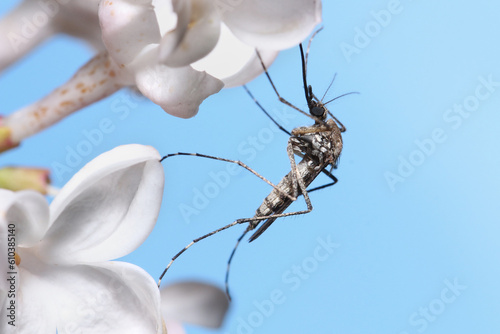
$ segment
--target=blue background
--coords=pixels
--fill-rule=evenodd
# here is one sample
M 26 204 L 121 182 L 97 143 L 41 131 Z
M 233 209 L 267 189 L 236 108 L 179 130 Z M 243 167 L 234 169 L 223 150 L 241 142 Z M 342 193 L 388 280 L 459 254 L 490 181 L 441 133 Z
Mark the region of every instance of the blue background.
M 313 213 L 279 220 L 253 244 L 242 243 L 233 262 L 230 280 L 234 300 L 221 333 L 423 333 L 499 333 L 498 315 L 500 300 L 499 152 L 500 136 L 500 85 L 481 101 L 474 97 L 481 78 L 500 82 L 499 4 L 493 1 L 443 3 L 403 0 L 399 1 L 325 2 L 323 8 L 324 29 L 313 42 L 310 55 L 309 80 L 320 97 L 336 72 L 338 77 L 327 96 L 331 98 L 349 91 L 361 92 L 330 103 L 329 108 L 346 126 L 343 151 L 336 175 L 340 181 L 333 187 L 311 194 Z M 241 88 L 227 89 L 203 102 L 198 115 L 188 121 L 172 117 L 144 99 L 130 107 L 119 100 L 130 93 L 122 91 L 66 119 L 55 126 L 23 142 L 20 148 L 0 155 L 0 163 L 53 167 L 55 162 L 64 163 L 68 153 L 86 139 L 85 132 L 98 128 L 102 119 L 110 118 L 114 126 L 71 173 L 53 174 L 54 185 L 62 186 L 74 172 L 94 157 L 120 144 L 137 143 L 152 145 L 163 154 L 181 151 L 202 153 L 242 160 L 276 183 L 291 169 L 285 151 L 287 136 L 276 130 Z M 271 188 L 245 171 L 235 176 L 187 220 L 179 208 L 193 205 L 196 188 L 203 192 L 213 181 L 210 174 L 226 170 L 226 164 L 192 157 L 178 157 L 165 162 L 166 181 L 165 194 L 157 226 L 147 242 L 124 260 L 140 265 L 156 279 L 172 256 L 192 239 L 240 218 L 251 216 Z M 58 36 L 3 73 L 0 78 L 1 114 L 7 114 L 44 96 L 66 80 L 91 57 L 91 51 L 74 39 Z M 194 246 L 173 265 L 164 283 L 197 278 L 223 287 L 227 257 L 245 226 L 237 226 Z M 281 94 L 299 107 L 304 107 L 298 48 L 281 52 L 270 72 Z M 287 110 L 277 100 L 264 76 L 248 85 L 261 103 L 273 113 Z M 465 103 L 473 110 L 467 118 L 459 118 L 448 110 Z M 310 120 L 298 114 L 283 125 L 287 128 L 310 124 Z M 339 245 L 330 254 L 318 249 L 319 240 L 329 240 Z M 386 178 L 387 172 L 397 174 L 399 168 L 406 174 L 391 187 Z M 249 153 L 251 137 L 259 138 L 259 150 Z M 2 14 L 16 2 L 1 2 L 0 9 Z M 202 333 L 206 330 L 189 326 L 189 333 Z M 436 130 L 440 134 L 433 144 L 428 143 Z M 356 53 L 345 53 L 349 45 L 356 48 Z M 301 200 L 291 210 L 305 208 Z M 316 182 L 317 186 L 328 180 L 322 176 Z M 381 14 L 393 9 L 390 17 Z M 447 286 L 457 284 L 455 291 Z

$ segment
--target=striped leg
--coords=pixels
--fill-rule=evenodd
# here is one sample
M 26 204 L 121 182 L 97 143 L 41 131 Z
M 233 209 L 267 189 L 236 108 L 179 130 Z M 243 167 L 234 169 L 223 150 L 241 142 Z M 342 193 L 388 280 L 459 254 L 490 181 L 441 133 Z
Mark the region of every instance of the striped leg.
M 221 161 L 232 163 L 236 164 L 244 168 L 261 179 L 268 184 L 278 191 L 283 195 L 290 199 L 290 200 L 294 201 L 298 198 L 292 196 L 289 194 L 283 191 L 264 177 L 248 166 L 242 162 L 238 160 L 234 160 L 217 157 L 198 153 L 191 153 L 179 152 L 175 153 L 169 154 L 163 157 L 160 161 L 161 162 L 166 159 L 170 157 L 177 156 L 193 156 L 211 159 Z

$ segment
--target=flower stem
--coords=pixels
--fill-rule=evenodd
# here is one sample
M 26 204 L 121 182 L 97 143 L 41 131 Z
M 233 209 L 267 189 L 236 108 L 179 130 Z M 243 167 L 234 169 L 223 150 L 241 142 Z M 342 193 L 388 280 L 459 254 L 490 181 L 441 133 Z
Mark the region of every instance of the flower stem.
M 24 139 L 35 134 L 61 120 L 65 117 L 87 106 L 108 96 L 124 86 L 119 81 L 116 74 L 120 72 L 115 63 L 110 60 L 107 53 L 100 53 L 83 66 L 71 79 L 41 100 L 33 104 L 23 108 L 4 118 L 0 124 L 0 152 L 19 144 Z

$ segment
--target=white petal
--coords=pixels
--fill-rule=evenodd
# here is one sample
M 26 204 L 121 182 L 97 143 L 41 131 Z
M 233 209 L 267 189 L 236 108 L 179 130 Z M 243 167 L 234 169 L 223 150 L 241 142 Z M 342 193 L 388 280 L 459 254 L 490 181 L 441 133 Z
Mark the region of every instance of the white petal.
M 190 6 L 190 0 L 171 0 L 167 1 L 163 0 L 152 0 L 152 2 L 160 31 L 160 35 L 162 36 L 169 31 L 175 29 L 179 19 L 176 13 L 182 10 L 178 6 Z
M 220 17 L 212 0 L 194 0 L 188 1 L 182 0 L 183 6 L 179 9 L 178 14 L 179 20 L 177 24 L 177 28 L 164 35 L 160 45 L 160 62 L 168 66 L 177 67 L 187 66 L 207 55 L 215 46 L 219 37 L 220 29 Z M 191 6 L 188 5 L 190 1 Z
M 219 2 L 219 10 L 222 12 L 223 20 L 235 35 L 244 42 L 255 47 L 265 49 L 282 50 L 297 45 L 311 33 L 315 26 L 321 22 L 321 0 L 277 0 L 273 1 L 263 0 L 256 0 L 250 1 L 236 0 L 232 6 L 224 5 L 228 2 Z
M 16 326 L 19 333 L 54 333 L 57 327 L 57 316 L 56 301 L 57 297 L 51 288 L 51 284 L 57 284 L 57 281 L 47 283 L 38 279 L 32 272 L 20 267 L 17 278 L 20 282 L 16 294 L 16 320 Z M 32 268 L 33 272 L 42 271 L 47 267 L 37 265 L 36 268 Z M 23 256 L 23 262 L 30 262 L 27 256 Z
M 52 224 L 38 249 L 40 257 L 51 263 L 68 263 L 102 261 L 124 256 L 134 250 L 147 238 L 154 226 L 159 212 L 163 192 L 164 178 L 163 169 L 159 161 L 159 153 L 152 147 L 140 145 L 124 145 L 102 154 L 83 167 L 68 183 L 54 199 L 50 207 Z
M 247 45 L 238 40 L 229 30 L 225 25 L 222 25 L 221 36 L 216 46 L 212 52 L 204 58 L 192 64 L 192 67 L 198 70 L 203 70 L 213 76 L 218 78 L 224 82 L 224 87 L 228 88 L 243 85 L 254 79 L 264 71 L 262 66 L 258 58 L 254 48 Z M 259 50 L 262 58 L 267 68 L 269 67 L 277 56 L 279 52 L 270 50 Z
M 160 26 L 160 30 L 163 36 L 160 45 L 160 55 L 161 59 L 166 58 L 181 42 L 187 32 L 191 14 L 191 0 L 173 0 L 171 1 L 162 1 L 161 5 L 159 1 L 155 1 L 155 10 Z M 174 22 L 172 15 L 176 18 Z M 168 3 L 171 7 L 166 7 Z
M 105 49 L 102 41 L 101 30 L 99 23 L 98 11 L 100 0 L 79 0 L 75 1 L 63 1 L 59 1 L 59 6 L 55 3 L 52 2 L 53 7 L 53 11 L 58 11 L 54 18 L 57 31 L 55 32 L 62 32 L 78 38 L 81 38 L 92 45 L 96 50 L 101 51 Z
M 14 227 L 16 246 L 25 247 L 29 247 L 40 241 L 45 234 L 49 225 L 49 207 L 47 201 L 40 193 L 30 190 L 15 192 L 8 191 L 2 189 L 0 193 L 0 224 L 9 228 Z M 2 247 L 6 241 L 2 240 Z
M 172 68 L 159 64 L 144 67 L 136 73 L 136 84 L 141 93 L 155 103 L 159 105 L 168 113 L 174 116 L 185 118 L 190 118 L 197 114 L 199 106 L 203 101 L 207 97 L 218 92 L 223 86 L 222 82 L 204 72 L 199 72 L 189 67 Z
M 222 24 L 220 37 L 214 49 L 205 57 L 192 64 L 193 68 L 200 71 L 205 71 L 211 75 L 222 80 L 227 77 L 231 76 L 238 72 L 252 56 L 255 52 L 253 47 L 251 47 L 237 39 L 224 24 Z
M 152 277 L 135 265 L 119 262 L 110 262 L 91 265 L 59 266 L 48 266 L 29 264 L 28 268 L 21 270 L 21 286 L 19 290 L 19 315 L 20 329 L 52 319 L 48 325 L 56 323 L 59 334 L 80 333 L 106 334 L 111 333 L 161 333 L 162 327 L 160 308 L 159 292 Z M 42 333 L 55 333 L 54 327 Z
M 220 327 L 223 321 L 229 305 L 228 299 L 223 291 L 212 285 L 196 282 L 183 282 L 174 284 L 161 289 L 161 297 L 162 313 L 165 319 L 171 319 L 200 326 L 215 328 Z
M 103 42 L 108 50 L 110 55 L 119 66 L 124 66 L 133 61 L 143 48 L 150 44 L 159 43 L 161 37 L 159 28 L 155 13 L 151 1 L 131 0 L 114 0 L 112 1 L 101 1 L 99 9 L 99 18 L 101 26 Z
M 168 334 L 186 334 L 186 332 L 184 328 L 180 322 L 175 321 L 167 319 L 168 320 L 165 320 L 167 331 Z
M 234 87 L 238 86 L 243 85 L 251 81 L 264 72 L 262 65 L 255 52 L 245 65 L 240 71 L 229 77 L 223 79 L 226 88 Z M 260 49 L 259 52 L 267 70 L 276 58 L 278 56 L 278 52 L 274 51 Z

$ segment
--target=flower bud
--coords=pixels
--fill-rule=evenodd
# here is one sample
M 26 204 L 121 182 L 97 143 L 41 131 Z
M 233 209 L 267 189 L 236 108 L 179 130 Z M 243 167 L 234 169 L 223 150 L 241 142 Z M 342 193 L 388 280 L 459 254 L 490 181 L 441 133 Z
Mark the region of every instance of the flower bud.
M 49 174 L 49 170 L 45 169 L 36 168 L 14 167 L 5 167 L 0 169 L 0 187 L 14 191 L 24 190 L 29 189 L 37 191 L 43 194 L 47 194 L 50 183 Z

